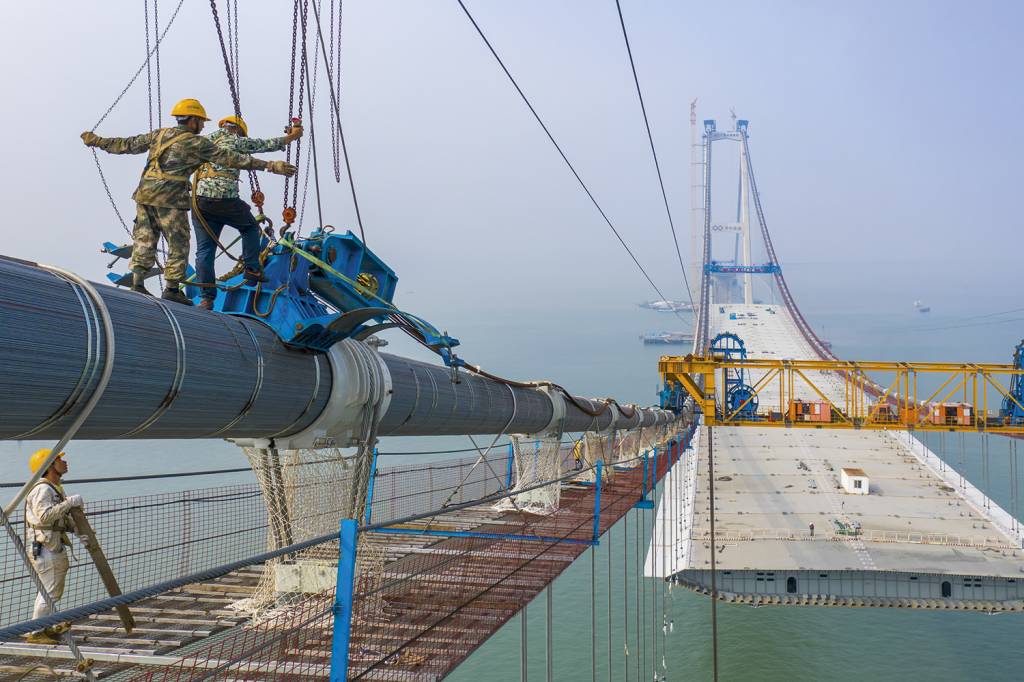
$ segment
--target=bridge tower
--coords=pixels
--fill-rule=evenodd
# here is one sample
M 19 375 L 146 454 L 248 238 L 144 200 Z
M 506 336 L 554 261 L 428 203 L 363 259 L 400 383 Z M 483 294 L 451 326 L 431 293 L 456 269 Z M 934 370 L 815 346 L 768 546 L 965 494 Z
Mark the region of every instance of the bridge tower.
M 751 203 L 753 195 L 749 161 L 744 141 L 748 133 L 749 122 L 744 119 L 734 119 L 733 130 L 718 130 L 715 119 L 705 120 L 703 134 L 697 143 L 695 100 L 691 105 L 691 204 L 693 208 L 691 226 L 691 250 L 696 261 L 699 253 L 704 259 L 698 270 L 702 291 L 713 292 L 719 303 L 740 298 L 746 304 L 753 304 L 752 279 L 754 269 L 751 250 Z M 712 142 L 726 140 L 737 142 L 739 173 L 735 222 L 715 221 L 712 208 L 711 149 Z M 735 234 L 735 249 L 731 260 L 713 262 L 711 244 L 713 235 L 722 231 Z M 702 232 L 706 243 L 699 245 L 697 235 Z M 741 286 L 737 287 L 737 277 L 741 277 Z M 708 273 L 709 265 L 714 272 Z M 742 293 L 735 292 L 738 287 Z
M 691 259 L 691 273 L 690 278 L 691 294 L 694 301 L 699 300 L 703 276 L 702 251 L 700 247 L 703 241 L 705 217 L 704 194 L 704 138 L 697 127 L 696 98 L 690 104 L 691 148 L 691 191 L 690 195 L 691 217 L 690 251 Z
M 739 144 L 740 160 L 739 219 L 743 258 L 742 265 L 748 266 L 752 265 L 751 258 L 750 213 L 749 207 L 750 187 L 746 149 L 744 144 Z M 752 275 L 749 271 L 743 275 L 743 291 L 744 303 L 748 305 L 753 304 L 752 287 Z M 735 128 L 743 135 L 747 135 L 748 121 L 741 119 L 736 121 Z

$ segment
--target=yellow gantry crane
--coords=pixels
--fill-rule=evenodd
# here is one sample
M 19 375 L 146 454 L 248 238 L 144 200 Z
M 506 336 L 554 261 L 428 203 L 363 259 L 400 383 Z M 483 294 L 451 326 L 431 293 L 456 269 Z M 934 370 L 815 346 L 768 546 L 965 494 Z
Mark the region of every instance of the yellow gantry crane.
M 738 426 L 923 430 L 928 431 L 977 431 L 1007 434 L 1024 434 L 1024 368 L 1021 363 L 1009 364 L 870 362 L 736 358 L 712 354 L 708 356 L 663 356 L 658 365 L 663 384 L 662 403 L 665 407 L 681 406 L 684 394 L 692 397 L 708 426 Z M 919 383 L 939 387 L 919 393 Z

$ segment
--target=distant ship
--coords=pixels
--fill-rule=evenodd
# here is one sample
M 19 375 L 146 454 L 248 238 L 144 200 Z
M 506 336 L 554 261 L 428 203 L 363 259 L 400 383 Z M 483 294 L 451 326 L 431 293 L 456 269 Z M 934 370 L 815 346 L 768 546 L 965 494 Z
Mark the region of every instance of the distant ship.
M 667 345 L 688 344 L 693 342 L 693 335 L 687 332 L 659 331 L 654 332 L 649 332 L 641 335 L 640 338 L 645 345 Z
M 926 305 L 920 300 L 915 300 L 913 304 L 916 309 L 917 309 L 919 313 L 926 313 L 930 312 L 930 307 Z
M 687 302 L 666 299 L 649 301 L 638 304 L 641 308 L 649 309 L 661 312 L 669 312 L 692 311 L 693 307 L 691 303 Z

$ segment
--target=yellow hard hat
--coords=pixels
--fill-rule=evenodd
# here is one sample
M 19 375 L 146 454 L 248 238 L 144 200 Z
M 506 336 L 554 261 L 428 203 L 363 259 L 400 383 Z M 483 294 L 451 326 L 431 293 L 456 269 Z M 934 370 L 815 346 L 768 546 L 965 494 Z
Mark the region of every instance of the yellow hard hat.
M 218 127 L 223 127 L 225 123 L 232 123 L 241 129 L 242 135 L 247 137 L 248 132 L 247 129 L 247 125 L 241 117 L 232 115 L 221 119 L 218 123 Z
M 50 455 L 52 449 L 44 448 L 36 451 L 30 456 L 29 465 L 30 470 L 34 475 L 38 470 Z M 61 452 L 56 458 L 61 458 L 65 456 L 65 452 Z
M 176 117 L 189 116 L 197 117 L 207 121 L 210 120 L 207 115 L 205 109 L 197 99 L 187 98 L 178 102 L 171 111 L 171 115 Z

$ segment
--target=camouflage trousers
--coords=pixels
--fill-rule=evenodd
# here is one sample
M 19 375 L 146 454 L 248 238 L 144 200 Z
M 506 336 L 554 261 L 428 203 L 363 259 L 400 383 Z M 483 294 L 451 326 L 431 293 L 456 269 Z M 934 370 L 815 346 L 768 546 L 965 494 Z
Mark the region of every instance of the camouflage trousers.
M 130 267 L 134 271 L 147 271 L 155 264 L 157 243 L 161 234 L 167 239 L 168 251 L 163 274 L 165 279 L 171 281 L 184 281 L 189 255 L 191 229 L 189 225 L 187 210 L 183 209 L 155 206 L 139 203 L 137 207 L 137 214 L 132 237 L 134 242 Z

